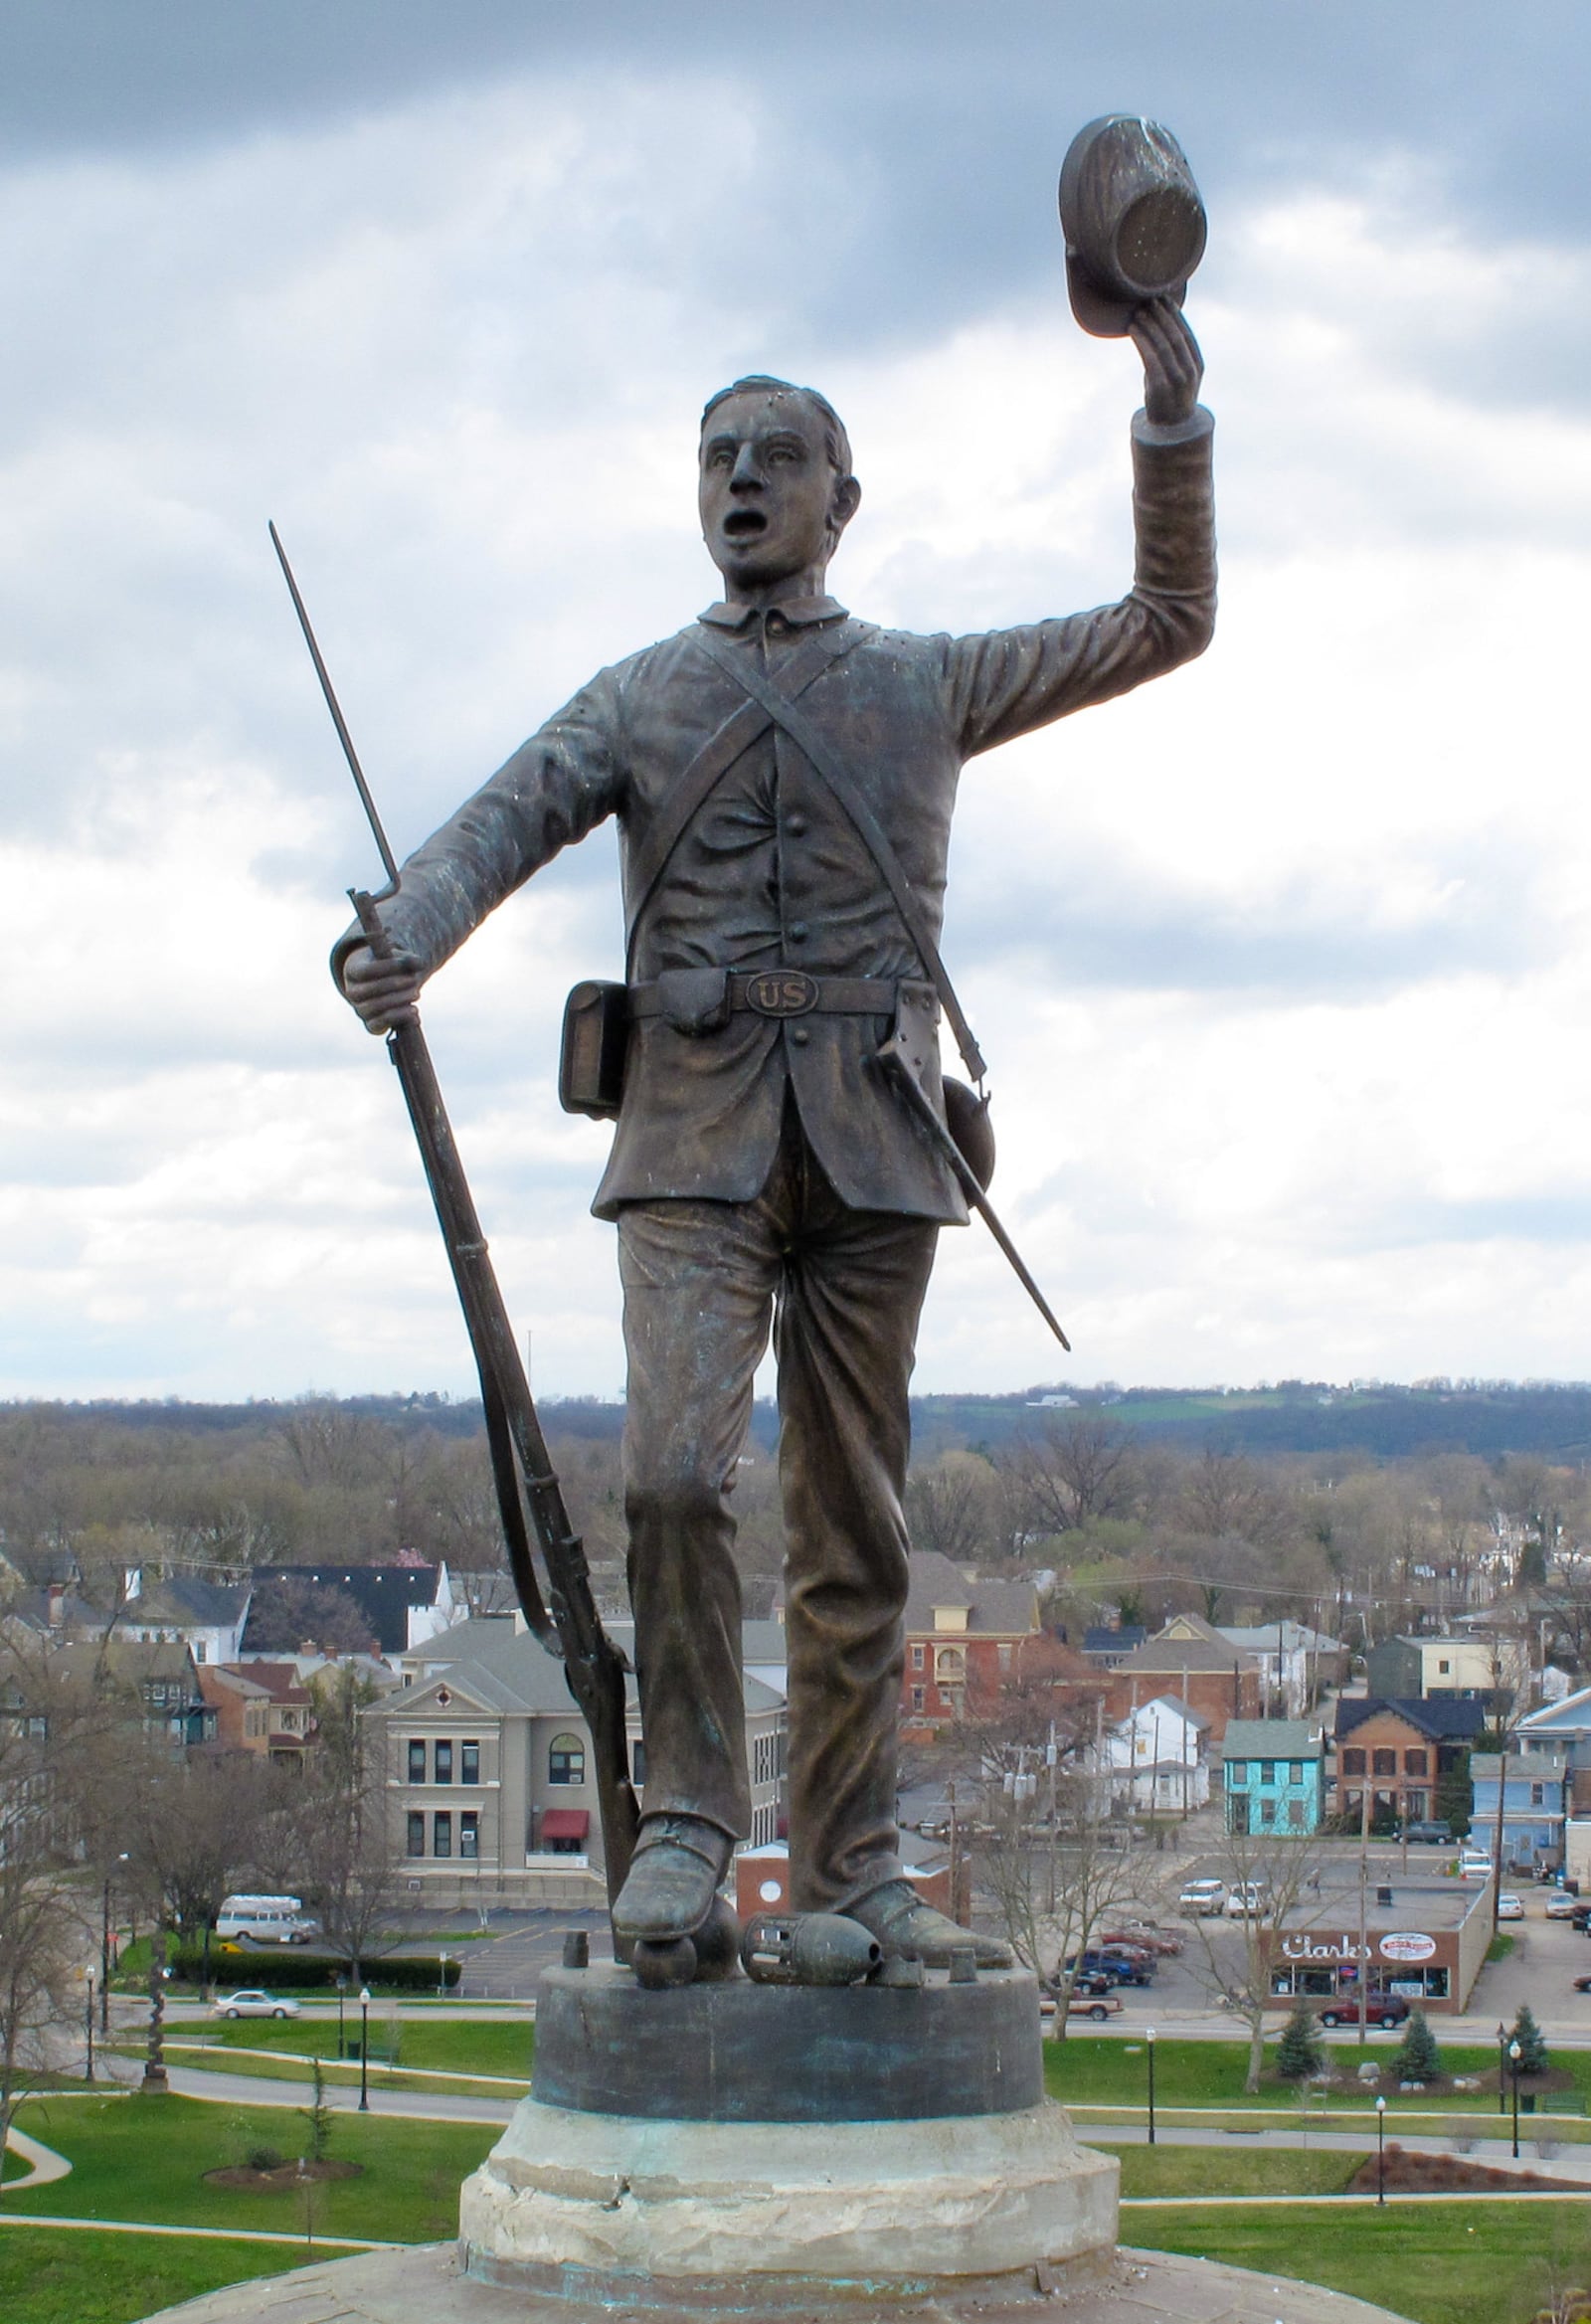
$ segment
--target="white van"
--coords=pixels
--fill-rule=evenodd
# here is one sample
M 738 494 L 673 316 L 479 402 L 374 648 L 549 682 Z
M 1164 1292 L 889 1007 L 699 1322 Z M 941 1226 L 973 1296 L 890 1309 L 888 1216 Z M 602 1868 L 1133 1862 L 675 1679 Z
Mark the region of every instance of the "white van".
M 1489 1879 L 1492 1876 L 1494 1868 L 1491 1856 L 1483 1851 L 1465 1849 L 1460 1856 L 1460 1878 L 1466 1880 L 1474 1878 Z
M 319 1923 L 303 1914 L 302 1900 L 296 1896 L 235 1894 L 224 1898 L 215 1928 L 220 1939 L 245 1938 L 258 1943 L 305 1944 L 319 1933 Z

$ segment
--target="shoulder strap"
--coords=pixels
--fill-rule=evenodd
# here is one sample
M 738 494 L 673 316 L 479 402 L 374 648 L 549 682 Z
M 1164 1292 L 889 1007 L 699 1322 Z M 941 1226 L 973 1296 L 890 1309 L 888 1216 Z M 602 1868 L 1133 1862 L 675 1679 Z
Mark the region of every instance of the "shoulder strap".
M 629 972 L 642 914 L 684 833 L 730 767 L 773 723 L 766 706 L 757 699 L 744 700 L 713 733 L 684 770 L 634 853 L 627 878 L 628 931 L 626 943 L 626 978 Z M 848 637 L 832 629 L 815 632 L 792 655 L 787 667 L 794 693 L 802 691 L 858 641 L 854 629 Z M 734 654 L 728 653 L 717 665 L 738 678 Z
M 768 713 L 769 718 L 789 735 L 826 785 L 874 860 L 943 1006 L 968 1069 L 975 1082 L 981 1083 L 987 1068 L 960 1004 L 940 954 L 904 870 L 884 830 L 832 748 L 808 718 L 750 656 L 739 655 L 704 630 L 697 635 L 698 646 Z

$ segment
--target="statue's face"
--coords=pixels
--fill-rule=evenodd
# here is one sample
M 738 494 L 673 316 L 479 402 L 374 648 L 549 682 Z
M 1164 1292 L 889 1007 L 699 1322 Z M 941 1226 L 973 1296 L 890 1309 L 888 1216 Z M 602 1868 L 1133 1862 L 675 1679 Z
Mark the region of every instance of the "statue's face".
M 766 587 L 823 566 L 856 501 L 854 480 L 839 478 L 829 460 L 820 416 L 800 398 L 753 391 L 726 400 L 713 411 L 700 449 L 699 511 L 707 549 L 728 583 L 743 589 Z

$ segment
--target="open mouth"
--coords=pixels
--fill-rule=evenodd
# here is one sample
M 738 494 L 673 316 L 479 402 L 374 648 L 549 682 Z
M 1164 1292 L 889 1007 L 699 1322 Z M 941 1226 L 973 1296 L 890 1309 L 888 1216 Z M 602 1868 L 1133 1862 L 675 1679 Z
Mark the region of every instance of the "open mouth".
M 753 508 L 739 508 L 731 511 L 723 521 L 723 533 L 729 540 L 738 541 L 753 539 L 763 534 L 768 529 L 768 519 L 761 510 Z

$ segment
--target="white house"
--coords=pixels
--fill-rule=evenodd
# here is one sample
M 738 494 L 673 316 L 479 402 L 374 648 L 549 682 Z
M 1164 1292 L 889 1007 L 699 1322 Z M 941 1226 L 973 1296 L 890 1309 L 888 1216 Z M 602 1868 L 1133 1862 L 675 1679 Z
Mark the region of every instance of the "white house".
M 1109 1786 L 1113 1803 L 1137 1813 L 1183 1814 L 1208 1803 L 1209 1775 L 1206 1745 L 1209 1720 L 1173 1696 L 1156 1696 L 1103 1732 L 1094 1769 Z

